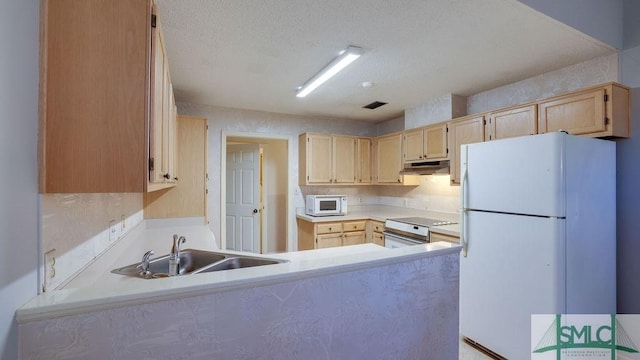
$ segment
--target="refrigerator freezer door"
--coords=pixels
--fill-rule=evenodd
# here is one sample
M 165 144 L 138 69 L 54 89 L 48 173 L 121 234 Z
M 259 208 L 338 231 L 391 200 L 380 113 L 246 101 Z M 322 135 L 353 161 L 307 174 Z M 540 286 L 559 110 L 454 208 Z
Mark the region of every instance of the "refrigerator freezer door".
M 461 257 L 460 270 L 460 330 L 461 334 L 510 359 L 529 359 L 531 355 L 530 314 L 550 314 L 565 313 L 565 247 L 563 239 L 566 220 L 560 219 L 469 211 L 467 216 L 468 226 L 468 257 Z
M 528 136 L 466 145 L 462 147 L 461 174 L 466 172 L 465 187 L 465 207 L 470 209 L 521 214 L 561 217 L 566 216 L 564 197 L 564 177 L 563 170 L 565 133 L 551 133 L 542 135 Z

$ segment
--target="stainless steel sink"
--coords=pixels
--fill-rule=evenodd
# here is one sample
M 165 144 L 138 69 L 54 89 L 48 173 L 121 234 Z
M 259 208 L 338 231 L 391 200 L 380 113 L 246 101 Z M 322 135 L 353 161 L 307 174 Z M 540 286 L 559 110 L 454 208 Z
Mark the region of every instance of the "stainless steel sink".
M 241 256 L 233 256 L 235 257 L 230 257 L 212 264 L 196 271 L 193 273 L 202 273 L 235 269 L 276 264 L 284 262 L 283 260 L 268 259 L 262 258 L 251 257 Z
M 185 275 L 250 267 L 276 264 L 286 262 L 286 260 L 263 258 L 224 253 L 190 249 L 186 249 L 180 252 L 180 265 L 178 275 Z M 168 277 L 169 269 L 169 254 L 149 260 L 149 273 L 146 275 L 141 274 L 140 263 L 131 264 L 111 271 L 113 273 L 128 276 L 150 279 Z

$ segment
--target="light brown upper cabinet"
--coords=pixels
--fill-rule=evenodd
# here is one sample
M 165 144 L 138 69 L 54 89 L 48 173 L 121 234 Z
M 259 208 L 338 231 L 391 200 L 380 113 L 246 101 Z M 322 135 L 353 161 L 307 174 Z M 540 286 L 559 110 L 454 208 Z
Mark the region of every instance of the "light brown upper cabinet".
M 484 141 L 485 114 L 480 115 L 473 115 L 460 118 L 454 120 L 449 123 L 449 132 L 450 156 L 451 161 L 450 170 L 451 183 L 460 184 L 460 145 L 480 142 Z
M 152 192 L 145 193 L 143 199 L 145 219 L 158 218 L 197 217 L 203 217 L 205 225 L 207 221 L 206 217 L 207 169 L 207 122 L 205 118 L 186 116 L 178 116 L 178 148 L 177 173 L 180 178 L 179 184 L 174 187 Z
M 373 162 L 373 142 L 371 138 L 357 138 L 356 171 L 356 180 L 358 184 L 371 184 L 373 180 L 372 164 Z
M 405 131 L 403 138 L 403 161 L 407 163 L 411 162 L 428 161 L 445 160 L 448 158 L 447 141 L 447 123 L 439 123 L 439 124 L 428 126 L 407 131 Z
M 355 180 L 356 138 L 351 136 L 319 134 L 311 133 L 304 133 L 299 135 L 299 185 L 335 184 L 353 184 Z
M 485 140 L 491 140 L 503 139 L 513 137 L 537 134 L 537 104 L 529 104 L 511 108 L 493 111 L 487 115 L 487 124 L 485 127 Z
M 413 185 L 418 185 L 418 177 L 414 176 L 402 176 L 399 173 L 402 168 L 403 146 L 403 133 L 400 132 L 378 137 L 375 140 L 375 169 L 376 175 L 375 180 L 377 184 Z
M 149 143 L 149 178 L 148 191 L 165 188 L 174 184 L 178 181 L 176 160 L 177 148 L 177 112 L 164 41 L 158 16 L 152 26 L 152 52 L 154 59 L 152 67 L 151 87 L 152 91 L 151 102 L 151 113 L 149 127 L 151 141 Z
M 629 137 L 629 89 L 619 84 L 609 83 L 564 95 L 551 98 L 538 103 L 538 132 L 543 133 L 564 130 L 571 134 L 595 137 Z
M 157 16 L 152 12 L 153 4 L 150 0 L 124 0 L 114 1 L 78 0 L 58 1 L 44 0 L 41 9 L 41 53 L 39 151 L 39 191 L 45 193 L 72 193 L 139 192 L 151 190 L 149 184 L 151 163 L 149 155 L 151 144 L 155 144 L 155 135 L 150 137 L 151 118 L 156 116 L 156 103 L 171 101 L 171 96 L 164 97 L 165 85 L 164 79 L 166 54 L 155 51 Z M 163 79 L 158 83 L 155 78 L 159 74 L 158 66 L 162 66 Z M 167 183 L 161 186 L 174 186 L 176 183 Z M 159 99 L 158 91 L 164 91 Z

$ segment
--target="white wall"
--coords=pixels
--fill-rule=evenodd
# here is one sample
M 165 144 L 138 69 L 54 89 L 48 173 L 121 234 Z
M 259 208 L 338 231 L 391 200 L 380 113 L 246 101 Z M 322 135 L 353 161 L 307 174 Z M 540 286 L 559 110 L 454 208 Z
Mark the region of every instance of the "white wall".
M 623 0 L 537 0 L 519 0 L 523 3 L 592 37 L 619 49 L 623 49 Z M 625 1 L 632 2 L 637 0 L 627 0 Z
M 0 261 L 0 359 L 17 359 L 18 343 L 14 315 L 16 309 L 37 294 L 38 215 L 37 200 L 37 147 L 38 99 L 39 0 L 6 1 L 2 0 L 0 7 L 0 89 L 0 108 L 2 112 L 0 119 L 0 168 L 3 172 L 0 189 Z
M 208 152 L 209 194 L 207 198 L 208 215 L 210 222 L 209 226 L 220 243 L 220 220 L 221 184 L 221 147 L 222 131 L 234 132 L 234 136 L 239 136 L 237 132 L 273 134 L 287 136 L 294 149 L 292 157 L 288 159 L 288 164 L 294 175 L 289 180 L 289 192 L 298 194 L 293 204 L 302 202 L 302 196 L 298 184 L 298 134 L 305 132 L 315 132 L 354 135 L 371 137 L 375 136 L 376 128 L 375 124 L 368 122 L 343 120 L 327 118 L 298 116 L 218 107 L 186 103 L 178 103 L 178 113 L 187 115 L 199 116 L 207 118 L 209 127 Z M 288 216 L 295 226 L 295 214 Z
M 618 171 L 617 186 L 617 206 L 618 284 L 618 313 L 640 313 L 640 287 L 637 282 L 640 277 L 640 262 L 638 258 L 640 251 L 640 210 L 638 206 L 640 198 L 640 188 L 638 180 L 640 176 L 640 104 L 640 24 L 640 2 L 636 0 L 626 0 L 624 9 L 625 13 L 625 46 L 630 46 L 621 53 L 621 77 L 624 84 L 632 88 L 631 111 L 632 120 L 631 129 L 631 138 L 617 142 L 617 167 Z

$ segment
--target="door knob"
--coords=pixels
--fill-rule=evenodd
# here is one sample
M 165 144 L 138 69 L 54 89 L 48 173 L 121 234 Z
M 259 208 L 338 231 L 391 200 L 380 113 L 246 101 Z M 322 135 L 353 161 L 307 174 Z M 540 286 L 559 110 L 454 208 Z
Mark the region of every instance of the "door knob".
M 258 213 L 258 209 L 253 209 L 253 214 L 257 214 Z

